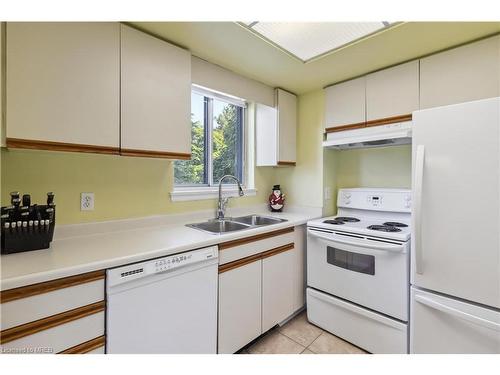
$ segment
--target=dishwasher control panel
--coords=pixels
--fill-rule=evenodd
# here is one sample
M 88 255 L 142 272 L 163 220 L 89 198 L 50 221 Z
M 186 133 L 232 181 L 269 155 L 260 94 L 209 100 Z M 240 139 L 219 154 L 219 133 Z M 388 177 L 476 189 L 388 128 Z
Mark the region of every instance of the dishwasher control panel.
M 190 264 L 215 258 L 217 258 L 217 248 L 213 247 L 213 248 L 202 249 L 197 251 L 193 251 L 179 254 L 163 258 L 156 259 L 150 263 L 154 265 L 154 272 L 158 273 L 175 268 L 184 266 Z
M 154 274 L 162 273 L 193 264 L 212 260 L 218 258 L 218 248 L 215 246 L 200 249 L 155 259 L 107 270 L 107 285 L 111 286 L 142 278 Z

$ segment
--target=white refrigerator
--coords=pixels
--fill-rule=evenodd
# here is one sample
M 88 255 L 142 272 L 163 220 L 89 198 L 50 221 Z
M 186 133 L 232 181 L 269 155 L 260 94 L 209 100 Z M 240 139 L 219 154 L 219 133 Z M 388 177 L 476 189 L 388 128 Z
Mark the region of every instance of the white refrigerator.
M 500 97 L 413 112 L 413 137 L 412 141 L 413 165 L 412 259 L 410 317 L 410 353 L 500 353 Z

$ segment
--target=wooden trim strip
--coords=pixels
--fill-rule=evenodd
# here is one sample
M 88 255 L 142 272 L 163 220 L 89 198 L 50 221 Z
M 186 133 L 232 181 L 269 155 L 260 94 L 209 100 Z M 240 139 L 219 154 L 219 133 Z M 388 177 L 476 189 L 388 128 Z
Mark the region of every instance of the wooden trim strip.
M 218 269 L 219 274 L 235 269 L 254 262 L 263 259 L 276 255 L 280 253 L 294 249 L 295 246 L 293 242 L 285 245 L 275 248 L 256 254 L 243 258 L 224 264 L 219 266 Z
M 105 345 L 105 335 L 98 337 L 70 348 L 67 349 L 58 353 L 59 354 L 84 354 L 94 350 L 101 347 Z
M 290 243 L 285 245 L 284 245 L 261 253 L 261 258 L 264 259 L 278 254 L 284 252 L 291 250 L 295 248 L 295 244 L 294 243 Z
M 241 267 L 259 260 L 261 259 L 261 254 L 259 253 L 260 254 L 256 254 L 243 258 L 239 259 L 235 261 L 224 264 L 219 266 L 218 269 L 218 273 L 220 274 L 231 270 L 237 268 Z
M 105 273 L 104 269 L 99 271 L 96 271 L 69 277 L 57 279 L 49 281 L 3 291 L 0 292 L 0 303 L 4 303 L 45 293 L 51 292 L 56 290 L 91 282 L 105 278 Z
M 348 124 L 344 125 L 331 127 L 325 129 L 325 133 L 330 133 L 343 131 L 348 130 L 363 128 L 367 125 L 366 124 L 365 122 L 361 122 L 359 123 Z
M 296 166 L 296 162 L 292 161 L 278 161 L 277 164 L 279 166 Z
M 146 157 L 153 158 L 179 159 L 187 160 L 191 159 L 191 154 L 189 153 L 168 152 L 158 151 L 141 150 L 133 149 L 121 149 L 120 154 L 124 156 Z
M 219 244 L 219 250 L 226 250 L 226 249 L 238 246 L 257 241 L 272 237 L 294 232 L 294 227 L 286 228 L 274 231 L 247 237 L 229 241 Z
M 76 320 L 98 313 L 105 310 L 105 301 L 102 301 L 84 306 L 35 321 L 7 329 L 0 332 L 0 343 L 2 344 L 19 339 L 26 336 Z
M 405 114 L 396 116 L 383 118 L 379 119 L 371 120 L 364 122 L 343 125 L 339 126 L 331 127 L 325 129 L 325 133 L 339 132 L 341 131 L 357 129 L 368 127 L 383 125 L 401 122 L 410 121 L 412 120 L 412 114 Z
M 366 121 L 366 127 L 378 126 L 388 124 L 396 123 L 400 122 L 411 121 L 412 119 L 412 114 L 404 114 L 406 115 L 402 115 L 384 118 Z
M 79 152 L 88 153 L 108 154 L 119 155 L 119 147 L 115 147 L 91 145 L 70 143 L 48 141 L 11 138 L 6 138 L 6 144 L 7 148 L 13 148 L 30 149 L 54 151 Z

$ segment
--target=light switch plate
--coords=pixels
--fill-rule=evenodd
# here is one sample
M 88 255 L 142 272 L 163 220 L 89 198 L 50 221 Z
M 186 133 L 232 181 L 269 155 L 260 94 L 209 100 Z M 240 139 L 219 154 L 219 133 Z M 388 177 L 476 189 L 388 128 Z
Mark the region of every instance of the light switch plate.
M 330 200 L 332 199 L 331 192 L 331 187 L 329 186 L 325 186 L 324 189 L 324 200 Z
M 81 211 L 93 211 L 94 209 L 94 193 L 90 192 L 82 192 L 81 195 Z

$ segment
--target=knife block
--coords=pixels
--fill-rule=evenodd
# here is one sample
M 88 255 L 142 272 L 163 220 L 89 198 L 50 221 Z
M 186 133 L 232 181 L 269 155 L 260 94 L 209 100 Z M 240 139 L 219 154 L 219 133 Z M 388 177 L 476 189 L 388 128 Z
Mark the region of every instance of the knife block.
M 29 207 L 29 216 L 21 216 L 20 211 L 16 212 L 11 211 L 10 218 L 1 218 L 1 254 L 8 254 L 49 248 L 53 237 L 55 225 L 56 209 L 55 205 L 38 205 Z M 34 221 L 37 220 L 50 220 L 48 225 L 29 226 L 17 228 L 5 227 L 6 222 L 10 223 L 19 221 L 24 222 Z M 48 207 L 55 209 L 51 214 L 45 212 Z M 2 207 L 2 214 L 7 211 L 7 207 Z

